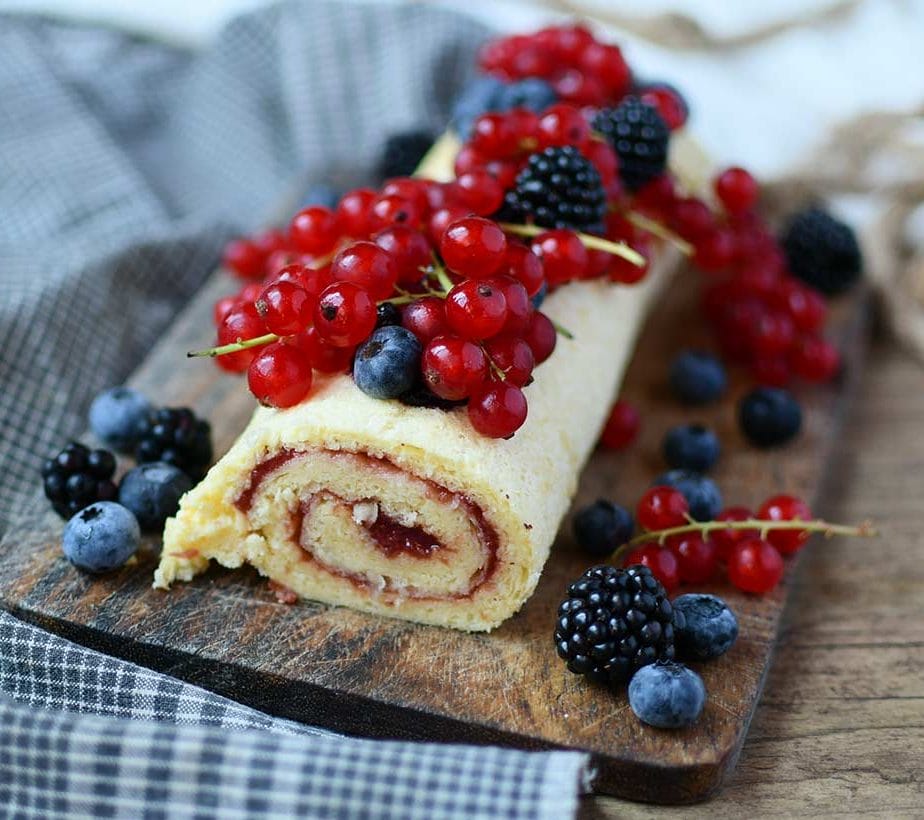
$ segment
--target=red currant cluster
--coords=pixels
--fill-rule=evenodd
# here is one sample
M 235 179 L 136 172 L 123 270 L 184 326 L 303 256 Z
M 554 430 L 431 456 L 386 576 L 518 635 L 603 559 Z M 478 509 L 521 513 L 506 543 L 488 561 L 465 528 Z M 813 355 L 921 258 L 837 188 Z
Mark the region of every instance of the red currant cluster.
M 533 34 L 509 36 L 486 43 L 479 56 L 480 69 L 508 81 L 536 77 L 546 80 L 555 90 L 561 100 L 579 106 L 605 107 L 617 104 L 632 88 L 633 80 L 631 71 L 618 47 L 597 41 L 588 29 L 578 25 L 545 28 Z M 679 128 L 687 119 L 686 105 L 672 89 L 664 85 L 652 85 L 639 90 L 643 100 L 657 108 L 670 128 Z
M 551 355 L 557 340 L 555 326 L 531 301 L 544 287 L 587 276 L 588 252 L 577 233 L 550 230 L 535 237 L 532 249 L 483 216 L 498 210 L 504 192 L 495 178 L 483 170 L 473 170 L 446 184 L 408 177 L 389 181 L 380 192 L 361 188 L 346 194 L 334 210 L 311 206 L 297 213 L 285 231 L 275 230 L 229 243 L 224 254 L 224 265 L 248 281 L 236 295 L 219 300 L 214 311 L 219 346 L 232 347 L 216 358 L 220 366 L 232 372 L 247 372 L 250 389 L 265 404 L 284 408 L 301 402 L 310 392 L 313 372 L 337 373 L 349 371 L 355 350 L 373 332 L 385 305 L 397 313 L 396 320 L 415 335 L 422 346 L 421 375 L 424 386 L 440 400 L 466 402 L 472 425 L 486 436 L 507 437 L 523 424 L 528 409 L 522 390 L 531 380 L 532 369 Z
M 687 503 L 682 493 L 672 487 L 656 486 L 646 492 L 637 505 L 636 518 L 638 524 L 646 533 L 633 540 L 642 542 L 625 555 L 623 566 L 642 564 L 648 566 L 669 592 L 683 584 L 701 584 L 712 580 L 723 565 L 728 579 L 735 587 L 750 593 L 763 594 L 774 588 L 782 577 L 784 566 L 782 556 L 796 553 L 806 543 L 812 530 L 825 529 L 811 520 L 810 508 L 801 499 L 786 495 L 775 496 L 765 501 L 755 514 L 743 507 L 732 507 L 722 511 L 713 522 L 691 522 Z M 807 529 L 779 527 L 780 522 L 807 522 Z M 754 526 L 740 526 L 743 521 Z

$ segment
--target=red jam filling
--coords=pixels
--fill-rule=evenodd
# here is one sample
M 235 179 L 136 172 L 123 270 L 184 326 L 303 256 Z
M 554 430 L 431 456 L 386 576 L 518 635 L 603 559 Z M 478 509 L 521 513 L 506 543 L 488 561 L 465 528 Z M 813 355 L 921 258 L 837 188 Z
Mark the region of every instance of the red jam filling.
M 415 476 L 442 502 L 447 503 L 455 497 L 474 525 L 486 553 L 486 563 L 472 576 L 467 592 L 438 596 L 405 587 L 399 590 L 390 587 L 389 582 L 380 593 L 387 599 L 400 597 L 422 599 L 468 599 L 492 577 L 497 568 L 498 541 L 496 531 L 486 520 L 481 509 L 467 498 L 460 496 L 433 481 Z M 375 521 L 363 525 L 380 550 L 390 559 L 402 554 L 425 560 L 430 559 L 445 546 L 421 527 L 406 527 L 380 511 Z M 303 545 L 301 536 L 306 517 L 311 515 L 314 502 L 323 495 L 346 504 L 352 503 L 327 492 L 303 499 L 301 508 L 292 515 L 292 539 L 304 550 L 305 558 L 331 574 L 349 580 L 355 587 L 373 590 L 373 584 L 361 574 L 349 572 L 323 562 Z M 300 451 L 286 449 L 260 463 L 251 471 L 249 483 L 234 503 L 245 515 L 251 508 L 256 494 L 268 477 L 290 461 L 303 455 Z M 400 472 L 405 472 L 386 458 L 344 451 L 344 455 L 364 460 L 371 468 Z

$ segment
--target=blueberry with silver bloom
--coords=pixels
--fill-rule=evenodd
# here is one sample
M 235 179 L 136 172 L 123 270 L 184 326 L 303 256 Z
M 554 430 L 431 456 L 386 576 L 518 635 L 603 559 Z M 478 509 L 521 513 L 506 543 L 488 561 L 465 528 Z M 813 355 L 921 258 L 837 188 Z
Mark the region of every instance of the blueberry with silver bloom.
M 677 426 L 669 430 L 664 439 L 663 452 L 667 464 L 672 468 L 698 472 L 705 472 L 714 466 L 720 455 L 720 444 L 715 432 L 699 424 Z
M 132 452 L 140 436 L 142 428 L 153 408 L 147 398 L 138 391 L 127 387 L 121 386 L 108 389 L 98 394 L 91 404 L 89 415 L 89 421 L 92 432 L 110 446 L 121 452 Z
M 722 495 L 717 485 L 712 479 L 694 472 L 676 469 L 663 473 L 656 478 L 652 485 L 661 485 L 673 487 L 681 492 L 687 501 L 690 514 L 696 521 L 706 521 L 714 519 L 722 509 L 723 504 Z
M 690 593 L 679 596 L 673 600 L 673 606 L 685 615 L 685 623 L 682 629 L 678 629 L 675 634 L 675 644 L 678 656 L 686 660 L 707 660 L 718 657 L 729 650 L 737 638 L 739 629 L 736 617 L 725 601 L 715 596 L 701 593 Z
M 162 530 L 166 519 L 174 515 L 178 510 L 180 498 L 192 487 L 192 481 L 185 473 L 175 466 L 161 462 L 154 462 L 140 465 L 127 473 L 123 478 L 119 488 L 119 502 L 133 513 L 143 531 L 158 532 Z
M 724 366 L 718 358 L 708 353 L 686 350 L 677 355 L 670 366 L 669 381 L 674 394 L 684 403 L 697 405 L 709 403 L 721 397 L 727 387 L 727 376 Z
M 79 512 L 70 519 L 64 529 L 62 547 L 66 558 L 75 566 L 89 572 L 105 572 L 122 566 L 137 550 L 140 543 L 140 527 L 134 515 L 127 509 L 119 504 L 109 501 L 102 501 L 90 505 Z
M 587 553 L 595 557 L 605 557 L 631 538 L 634 528 L 633 516 L 625 508 L 605 499 L 598 499 L 597 501 L 577 511 L 573 520 L 573 530 L 575 538 L 582 549 Z
M 397 398 L 411 389 L 417 381 L 422 351 L 421 343 L 413 333 L 398 325 L 388 325 L 375 330 L 367 340 L 357 349 L 354 359 L 353 378 L 360 390 L 374 398 L 383 399 Z
M 750 442 L 760 447 L 769 447 L 780 446 L 789 442 L 800 432 L 802 421 L 801 407 L 791 393 L 781 388 L 760 387 L 753 390 L 742 398 L 738 407 L 738 417 L 741 430 Z
M 700 676 L 680 663 L 670 661 L 651 664 L 640 668 L 631 679 L 628 689 L 629 706 L 641 721 L 656 728 L 671 729 L 685 728 L 696 722 L 703 710 L 706 698 L 706 690 Z
M 537 113 L 541 112 L 558 101 L 558 96 L 555 90 L 548 82 L 536 77 L 531 77 L 510 83 L 500 90 L 496 99 L 497 110 L 506 111 L 516 108 L 525 108 Z

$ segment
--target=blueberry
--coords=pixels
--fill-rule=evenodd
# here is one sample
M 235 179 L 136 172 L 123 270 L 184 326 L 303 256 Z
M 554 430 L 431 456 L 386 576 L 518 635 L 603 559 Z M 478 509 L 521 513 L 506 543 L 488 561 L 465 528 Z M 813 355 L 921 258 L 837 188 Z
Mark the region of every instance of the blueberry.
M 422 348 L 415 334 L 400 326 L 390 325 L 375 330 L 366 342 L 359 347 L 354 357 L 353 376 L 355 382 L 362 391 L 375 398 L 382 399 L 395 398 L 408 391 L 415 385 L 420 367 Z
M 793 396 L 782 388 L 760 387 L 753 390 L 743 397 L 738 406 L 738 418 L 743 434 L 754 444 L 761 447 L 771 447 L 785 444 L 796 436 L 801 428 L 802 418 L 801 408 Z
M 305 208 L 311 206 L 321 206 L 332 210 L 337 207 L 340 197 L 340 192 L 328 184 L 321 183 L 308 186 L 302 198 L 300 208 Z
M 500 90 L 495 102 L 498 111 L 506 111 L 516 108 L 526 108 L 537 113 L 542 111 L 558 101 L 558 96 L 553 87 L 542 79 L 532 77 L 508 84 Z
M 608 555 L 631 538 L 634 528 L 633 517 L 627 510 L 605 499 L 600 499 L 576 512 L 573 521 L 573 530 L 575 538 L 584 551 L 595 557 L 603 557 Z
M 101 501 L 93 504 L 80 511 L 70 519 L 64 529 L 62 546 L 66 558 L 77 567 L 89 572 L 104 572 L 120 567 L 137 551 L 140 540 L 140 526 L 134 515 L 125 507 L 110 501 Z
M 704 472 L 713 467 L 720 455 L 720 446 L 718 438 L 713 431 L 699 424 L 677 426 L 668 431 L 663 444 L 663 451 L 666 462 L 672 468 L 698 472 Z
M 93 433 L 114 449 L 124 452 L 130 452 L 134 447 L 139 436 L 139 428 L 146 420 L 152 409 L 151 403 L 139 392 L 128 387 L 115 387 L 102 392 L 92 402 L 89 413 L 89 422 Z
M 496 110 L 500 93 L 505 89 L 505 83 L 493 75 L 482 75 L 473 80 L 464 88 L 456 99 L 452 111 L 452 122 L 455 129 L 461 138 L 468 140 L 475 119 L 488 111 Z
M 675 641 L 680 657 L 690 660 L 708 660 L 724 654 L 734 643 L 738 634 L 738 623 L 734 614 L 724 601 L 715 596 L 697 593 L 680 595 L 672 601 L 674 608 L 683 613 L 686 624 L 675 632 Z
M 723 505 L 721 493 L 716 483 L 711 479 L 697 473 L 684 470 L 671 470 L 656 477 L 654 484 L 670 486 L 679 490 L 687 500 L 690 514 L 695 520 L 704 521 L 713 519 L 719 514 Z
M 727 376 L 724 366 L 716 357 L 708 353 L 693 351 L 683 351 L 674 360 L 670 369 L 669 379 L 671 387 L 678 399 L 689 404 L 704 404 L 717 400 L 727 389 Z
M 392 325 L 400 325 L 402 322 L 402 312 L 394 303 L 382 302 L 377 307 L 377 311 L 376 328 Z
M 531 297 L 531 303 L 536 310 L 540 308 L 548 294 L 548 287 L 545 281 L 543 282 L 540 288 L 535 295 Z
M 673 729 L 686 727 L 693 724 L 699 717 L 704 707 L 706 696 L 705 687 L 699 675 L 681 664 L 669 661 L 646 665 L 639 669 L 631 679 L 628 689 L 628 698 L 631 709 L 641 721 L 657 728 Z
M 186 474 L 175 466 L 161 462 L 153 462 L 140 465 L 127 473 L 123 478 L 119 488 L 119 502 L 135 515 L 142 530 L 156 532 L 162 530 L 166 519 L 175 514 L 178 508 L 180 497 L 192 487 L 192 482 Z

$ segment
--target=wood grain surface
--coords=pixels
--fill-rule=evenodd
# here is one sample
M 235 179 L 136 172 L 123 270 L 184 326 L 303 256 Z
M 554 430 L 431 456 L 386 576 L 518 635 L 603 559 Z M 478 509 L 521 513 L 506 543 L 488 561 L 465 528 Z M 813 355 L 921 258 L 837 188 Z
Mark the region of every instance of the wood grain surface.
M 583 819 L 677 817 L 717 820 L 746 817 L 841 817 L 924 818 L 924 511 L 924 368 L 889 341 L 880 338 L 872 348 L 855 404 L 839 442 L 830 482 L 826 484 L 821 512 L 836 519 L 875 518 L 883 536 L 875 542 L 844 539 L 813 543 L 795 576 L 775 658 L 739 762 L 720 794 L 706 804 L 679 809 L 646 807 L 610 798 L 588 798 L 580 815 Z
M 310 604 L 284 606 L 254 572 L 215 570 L 168 593 L 149 589 L 158 545 L 149 542 L 135 565 L 98 580 L 75 572 L 60 555 L 61 522 L 45 513 L 10 531 L 0 546 L 0 597 L 14 613 L 78 641 L 162 670 L 278 715 L 313 722 L 358 735 L 503 743 L 532 748 L 560 747 L 590 749 L 599 769 L 595 790 L 645 801 L 688 804 L 714 794 L 737 758 L 768 669 L 783 604 L 793 585 L 793 562 L 781 587 L 761 599 L 743 595 L 718 582 L 713 588 L 727 598 L 740 617 L 741 637 L 727 657 L 699 666 L 709 693 L 707 708 L 697 726 L 685 732 L 664 732 L 645 727 L 631 715 L 624 694 L 590 686 L 566 671 L 550 645 L 555 609 L 566 585 L 591 563 L 576 550 L 566 525 L 536 591 L 521 613 L 489 635 L 471 635 Z M 735 384 L 726 401 L 692 415 L 667 394 L 664 375 L 671 356 L 681 347 L 699 343 L 692 273 L 683 287 L 672 287 L 646 327 L 622 393 L 640 407 L 646 419 L 640 442 L 627 454 L 597 453 L 584 474 L 576 504 L 607 496 L 631 505 L 663 466 L 658 451 L 665 429 L 676 423 L 697 419 L 717 428 L 726 452 L 716 475 L 729 503 L 753 505 L 782 488 L 815 499 L 837 436 L 846 398 L 860 370 L 866 299 L 859 292 L 836 308 L 833 329 L 847 343 L 845 377 L 837 387 L 803 390 L 806 422 L 798 443 L 779 451 L 759 452 L 746 445 L 736 427 L 734 407 L 742 387 Z M 243 427 L 253 406 L 244 386 L 206 361 L 186 362 L 182 353 L 209 342 L 211 302 L 231 288 L 220 274 L 201 293 L 131 382 L 163 404 L 191 404 L 212 420 L 220 453 Z M 823 664 L 823 652 L 806 659 Z

